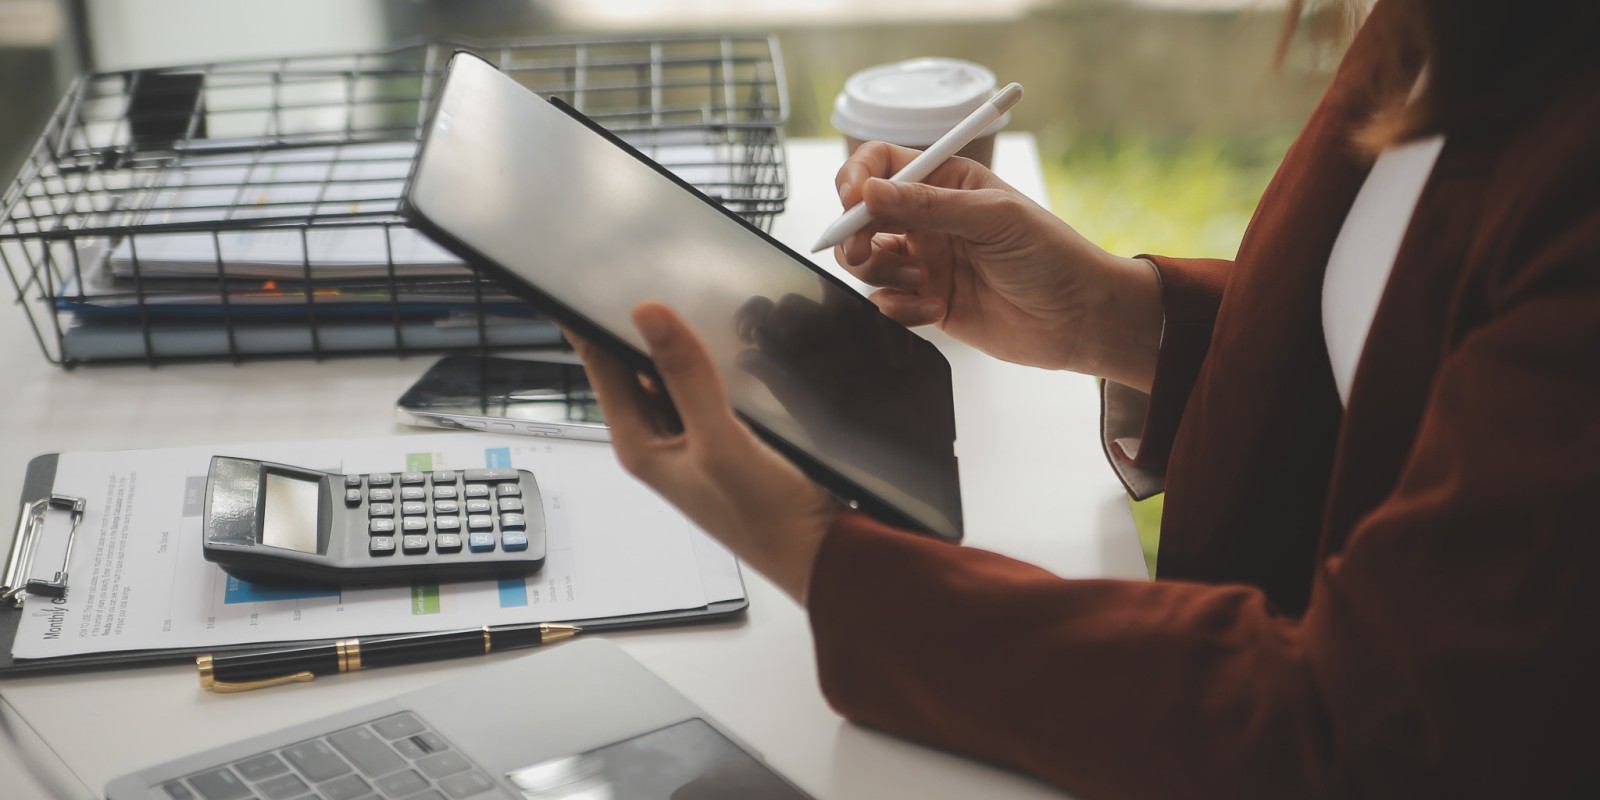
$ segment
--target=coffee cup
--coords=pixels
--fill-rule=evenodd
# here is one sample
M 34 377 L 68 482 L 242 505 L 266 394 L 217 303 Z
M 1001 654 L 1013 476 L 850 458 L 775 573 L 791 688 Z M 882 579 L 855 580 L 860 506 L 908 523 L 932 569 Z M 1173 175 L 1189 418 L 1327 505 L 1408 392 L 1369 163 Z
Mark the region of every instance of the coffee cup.
M 920 58 L 867 68 L 851 76 L 837 98 L 831 120 L 836 130 L 844 135 L 849 154 L 866 141 L 879 140 L 919 149 L 927 148 L 996 93 L 996 78 L 990 70 L 970 62 L 945 58 Z M 991 166 L 995 136 L 1009 121 L 1009 112 L 988 127 L 956 154 Z

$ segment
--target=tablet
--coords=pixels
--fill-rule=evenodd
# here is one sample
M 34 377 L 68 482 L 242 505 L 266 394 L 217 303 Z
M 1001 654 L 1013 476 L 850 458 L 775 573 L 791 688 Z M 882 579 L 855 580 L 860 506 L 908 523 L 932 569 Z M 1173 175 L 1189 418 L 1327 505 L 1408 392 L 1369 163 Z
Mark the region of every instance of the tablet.
M 547 314 L 642 372 L 652 367 L 629 313 L 641 300 L 660 300 L 675 309 L 705 343 L 736 411 L 756 433 L 841 499 L 887 522 L 955 542 L 963 536 L 949 364 L 933 345 L 880 313 L 871 302 L 560 101 L 544 100 L 478 56 L 462 52 L 452 57 L 403 195 L 402 212 L 407 221 Z

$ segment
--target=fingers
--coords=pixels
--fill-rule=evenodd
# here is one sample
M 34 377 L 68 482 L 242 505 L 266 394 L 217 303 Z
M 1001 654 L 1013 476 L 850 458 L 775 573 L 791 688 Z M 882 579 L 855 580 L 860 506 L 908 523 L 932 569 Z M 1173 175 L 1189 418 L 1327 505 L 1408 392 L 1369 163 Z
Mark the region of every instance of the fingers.
M 837 261 L 857 278 L 874 286 L 914 291 L 924 285 L 928 278 L 926 265 L 909 255 L 907 243 L 904 236 L 880 234 L 872 238 L 865 256 L 851 261 L 847 253 Z
M 900 170 L 918 155 L 920 151 L 872 140 L 858 147 L 837 173 L 835 182 L 842 204 L 846 209 L 861 201 L 861 188 L 870 177 L 888 178 Z
M 944 301 L 892 289 L 884 289 L 872 294 L 869 299 L 875 304 L 884 315 L 908 327 L 936 324 L 943 320 L 948 308 Z
M 676 407 L 686 436 L 699 446 L 715 449 L 738 440 L 740 426 L 733 413 L 722 382 L 703 344 L 682 319 L 660 302 L 648 301 L 636 306 L 632 314 L 633 321 L 648 345 L 657 371 Z
M 1021 215 L 1014 195 L 999 189 L 954 189 L 922 183 L 904 183 L 872 178 L 865 182 L 862 192 L 863 199 L 878 227 L 897 226 L 916 231 L 944 233 L 975 241 L 983 241 L 996 237 L 1010 221 Z
M 635 370 L 609 354 L 563 328 L 564 332 L 582 361 L 605 420 L 620 453 L 628 446 L 635 445 L 659 436 L 654 410 L 659 400 L 650 396 Z

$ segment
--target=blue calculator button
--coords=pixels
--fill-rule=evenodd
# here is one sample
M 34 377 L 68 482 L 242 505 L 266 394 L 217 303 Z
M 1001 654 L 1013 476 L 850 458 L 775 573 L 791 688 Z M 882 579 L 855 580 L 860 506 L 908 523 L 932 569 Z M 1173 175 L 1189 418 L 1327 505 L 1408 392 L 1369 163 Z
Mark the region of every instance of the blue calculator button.
M 501 545 L 505 551 L 522 551 L 527 549 L 528 545 L 528 537 L 524 531 L 512 531 L 508 530 L 501 533 Z
M 369 551 L 372 556 L 388 556 L 394 553 L 396 545 L 394 538 L 391 536 L 374 536 L 369 541 Z
M 524 515 L 520 514 L 502 514 L 500 517 L 500 525 L 503 530 L 522 530 L 526 528 L 526 519 Z
M 393 485 L 393 476 L 388 473 L 374 473 L 367 476 L 367 482 L 369 487 L 388 487 Z
M 449 553 L 458 552 L 462 546 L 462 542 L 461 537 L 457 534 L 439 533 L 436 538 L 435 547 L 438 552 L 445 553 Z
M 419 485 L 424 483 L 426 479 L 425 473 L 416 471 L 401 472 L 400 479 L 401 484 L 406 485 Z
M 476 531 L 469 534 L 468 543 L 469 549 L 473 552 L 481 552 L 492 551 L 495 547 L 495 537 L 492 531 Z
M 392 534 L 395 529 L 395 524 L 393 519 L 387 518 L 378 518 L 369 520 L 369 534 L 378 535 Z

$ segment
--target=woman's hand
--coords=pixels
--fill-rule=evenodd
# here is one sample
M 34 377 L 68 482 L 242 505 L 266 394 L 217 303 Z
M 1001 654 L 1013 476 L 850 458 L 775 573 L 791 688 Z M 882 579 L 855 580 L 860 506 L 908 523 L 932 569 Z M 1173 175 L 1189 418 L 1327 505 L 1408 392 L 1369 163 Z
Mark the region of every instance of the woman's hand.
M 681 420 L 681 430 L 663 418 L 661 390 L 633 370 L 579 338 L 568 335 L 585 364 L 622 466 L 684 512 L 687 516 L 802 604 L 820 543 L 841 509 L 828 493 L 759 439 L 734 415 L 722 383 L 702 343 L 676 314 L 660 303 L 646 302 L 633 309 L 633 321 L 648 344 L 650 355 Z
M 861 146 L 839 171 L 835 182 L 845 208 L 864 200 L 875 222 L 836 248 L 838 262 L 865 282 L 882 288 L 871 297 L 885 314 L 907 326 L 936 324 L 952 335 L 995 356 L 1012 362 L 1099 375 L 1148 391 L 1161 334 L 1162 314 L 1158 278 L 1148 262 L 1115 256 L 1098 247 L 975 162 L 961 158 L 948 160 L 919 184 L 885 181 L 919 153 L 876 141 Z

